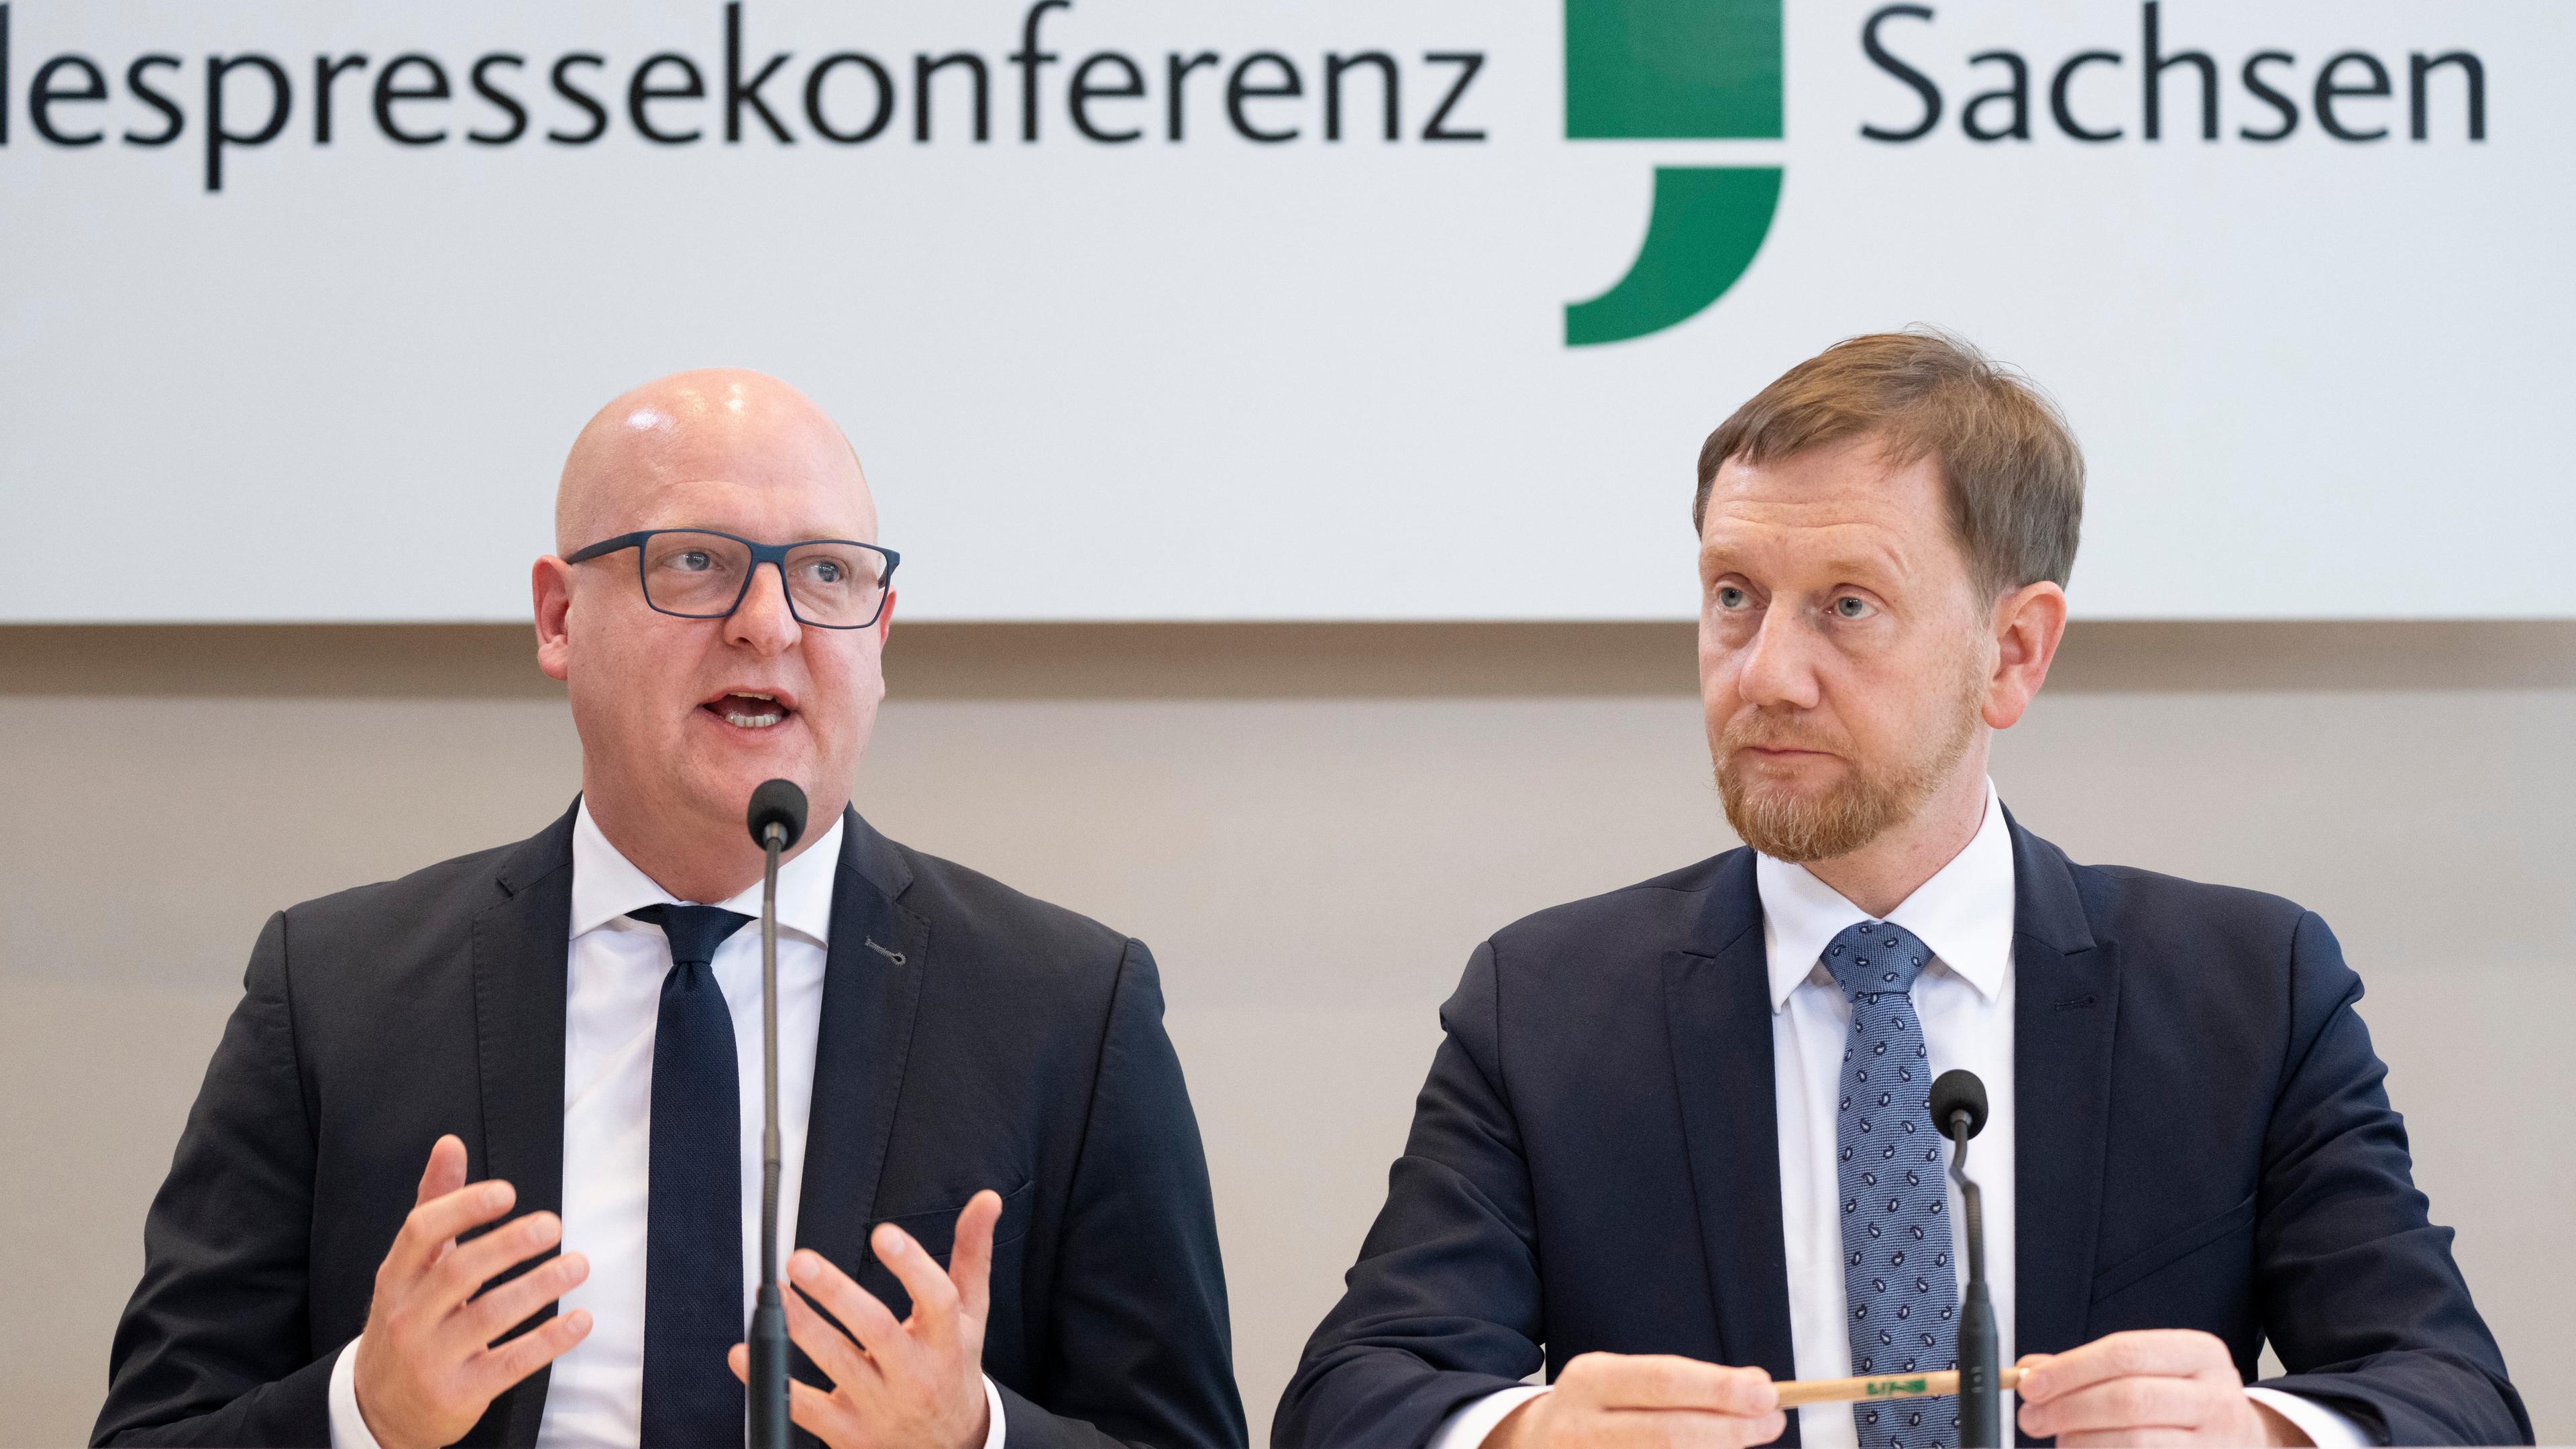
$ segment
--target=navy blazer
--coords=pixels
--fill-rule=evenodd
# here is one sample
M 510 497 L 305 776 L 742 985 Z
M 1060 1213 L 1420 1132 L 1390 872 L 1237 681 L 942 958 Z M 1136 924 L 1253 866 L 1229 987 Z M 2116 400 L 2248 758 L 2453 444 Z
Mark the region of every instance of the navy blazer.
M 796 1236 L 905 1315 L 910 1301 L 865 1244 L 875 1223 L 894 1220 L 944 1261 L 958 1210 L 981 1188 L 1002 1191 L 983 1366 L 1002 1391 L 1010 1446 L 1240 1446 L 1247 1436 L 1230 1362 L 1228 1313 L 1204 1155 L 1178 1063 L 1162 1027 L 1158 973 L 1141 943 L 882 837 L 853 811 L 844 817 Z M 513 1181 L 519 1211 L 560 1210 L 572 813 L 530 840 L 291 908 L 270 919 L 145 1229 L 146 1270 L 114 1338 L 111 1389 L 94 1434 L 97 1444 L 328 1446 L 327 1384 L 337 1352 L 364 1326 L 376 1270 L 410 1208 L 432 1142 L 451 1131 L 467 1144 L 470 1177 Z M 543 1370 L 499 1398 L 463 1444 L 533 1445 L 549 1377 Z M 799 1351 L 798 1376 L 822 1381 Z
M 2080 866 L 2014 824 L 2016 900 L 2017 1343 L 2022 1352 L 2059 1352 L 2125 1328 L 2199 1328 L 2221 1337 L 2249 1380 L 2267 1336 L 2290 1374 L 2268 1382 L 2348 1412 L 2385 1444 L 2530 1442 L 2531 1425 L 2424 1197 L 2412 1185 L 2405 1133 L 2355 1005 L 2362 988 L 2321 919 L 2282 899 L 2122 868 Z M 1462 1404 L 1589 1351 L 1678 1354 L 1794 1376 L 1773 1093 L 1772 1012 L 1752 852 L 1740 849 L 1653 881 L 1530 916 L 1480 946 L 1441 1015 L 1445 1031 L 1384 1205 L 1336 1306 L 1311 1339 L 1275 1418 L 1274 1444 L 1319 1449 L 1421 1445 Z

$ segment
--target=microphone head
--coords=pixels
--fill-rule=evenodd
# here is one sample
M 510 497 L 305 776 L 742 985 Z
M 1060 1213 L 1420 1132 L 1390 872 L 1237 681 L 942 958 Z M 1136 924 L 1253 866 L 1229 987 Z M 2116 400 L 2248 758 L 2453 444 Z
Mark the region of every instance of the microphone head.
M 1952 1120 L 1960 1112 L 1967 1113 L 1966 1136 L 1973 1138 L 1981 1131 L 1988 1118 L 1988 1099 L 1984 1084 L 1977 1075 L 1964 1069 L 1953 1069 L 1942 1074 L 1931 1087 L 1929 1097 L 1930 1114 L 1937 1130 L 1945 1137 L 1953 1137 Z
M 782 850 L 793 848 L 801 837 L 806 823 L 808 804 L 805 794 L 797 784 L 787 779 L 771 779 L 758 786 L 751 795 L 747 815 L 748 828 L 754 844 L 767 848 L 769 831 L 773 824 L 783 828 L 783 836 L 779 843 Z

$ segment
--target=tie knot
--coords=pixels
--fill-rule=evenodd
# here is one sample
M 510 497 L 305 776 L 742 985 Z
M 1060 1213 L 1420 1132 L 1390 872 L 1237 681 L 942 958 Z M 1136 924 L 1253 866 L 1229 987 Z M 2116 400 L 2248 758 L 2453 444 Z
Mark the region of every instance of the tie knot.
M 1863 921 L 1835 935 L 1820 959 L 1849 1000 L 1883 993 L 1907 994 L 1932 957 L 1921 940 L 1901 927 L 1886 922 Z
M 719 945 L 754 918 L 718 907 L 680 904 L 659 904 L 628 912 L 629 917 L 659 926 L 667 937 L 675 966 L 709 965 Z

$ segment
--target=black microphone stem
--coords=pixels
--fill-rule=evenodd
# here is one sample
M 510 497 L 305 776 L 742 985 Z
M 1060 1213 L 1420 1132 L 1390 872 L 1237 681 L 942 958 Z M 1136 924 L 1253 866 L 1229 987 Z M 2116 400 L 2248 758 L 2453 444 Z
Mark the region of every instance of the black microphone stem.
M 1967 1111 L 1952 1114 L 1953 1153 L 1949 1175 L 1961 1191 L 1968 1269 L 1957 1337 L 1959 1378 L 1960 1444 L 1963 1449 L 1999 1449 L 2003 1443 L 2000 1400 L 1997 1328 L 1986 1278 L 1980 1187 L 1963 1173 L 1971 1121 Z
M 785 1315 L 779 1287 L 778 1233 L 781 1150 L 779 1125 L 776 888 L 786 829 L 773 823 L 764 830 L 765 862 L 761 930 L 764 1063 L 764 1123 L 762 1137 L 762 1207 L 760 1249 L 761 1272 L 749 1338 L 749 1449 L 786 1449 L 789 1428 Z
M 1963 1132 L 1954 1138 L 1954 1152 L 1949 1175 L 1960 1189 L 1966 1226 L 1967 1256 L 1967 1276 L 1971 1282 L 1984 1283 L 1985 1273 L 1981 1194 L 1978 1184 L 1966 1177 L 1964 1170 L 1969 1141 Z M 1954 1123 L 1954 1131 L 1963 1124 Z

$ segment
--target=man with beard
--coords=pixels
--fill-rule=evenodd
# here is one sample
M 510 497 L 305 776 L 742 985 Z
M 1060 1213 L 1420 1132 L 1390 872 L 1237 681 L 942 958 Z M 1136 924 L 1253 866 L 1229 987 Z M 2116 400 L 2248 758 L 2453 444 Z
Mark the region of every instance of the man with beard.
M 1445 1032 L 1381 1214 L 1283 1399 L 1273 1440 L 1282 1446 L 1802 1445 L 1957 1449 L 1955 1398 L 1779 1408 L 1773 1381 L 1955 1368 L 1959 1217 L 1926 1100 L 1936 1074 L 1964 1066 L 1983 1077 L 1993 1110 L 1974 1152 L 2003 1361 L 2021 1352 L 2020 1433 L 2069 1445 L 2529 1442 L 2530 1424 L 2422 1195 L 2356 1003 L 2362 991 L 2323 922 L 2285 900 L 2122 868 L 2077 865 L 2005 812 L 1987 776 L 1991 735 L 2023 716 L 2059 646 L 2082 505 L 2082 458 L 2059 416 L 2029 386 L 1953 339 L 1923 332 L 1854 338 L 1789 371 L 1717 429 L 1699 457 L 1700 670 L 1707 727 L 1726 817 L 1749 848 L 1515 923 L 1479 947 L 1442 1015 Z M 2266 1338 L 2290 1372 L 2249 1387 Z

